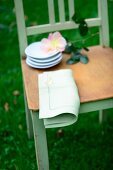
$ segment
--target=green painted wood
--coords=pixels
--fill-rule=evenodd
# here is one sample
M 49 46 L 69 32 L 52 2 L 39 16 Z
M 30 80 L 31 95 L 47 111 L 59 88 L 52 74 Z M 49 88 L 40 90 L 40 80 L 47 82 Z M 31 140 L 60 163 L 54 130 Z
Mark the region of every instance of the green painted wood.
M 55 22 L 55 15 L 54 4 L 54 0 L 48 0 L 48 8 L 49 20 L 50 24 L 54 24 Z
M 24 15 L 23 4 L 22 0 L 14 0 L 15 6 L 16 17 L 17 21 L 18 35 L 19 41 L 20 55 L 21 58 L 24 57 L 24 53 L 25 49 L 27 46 L 27 38 L 26 31 L 25 22 Z
M 98 14 L 102 21 L 101 22 L 101 26 L 99 27 L 100 37 L 100 44 L 102 45 L 109 46 L 109 41 L 110 43 L 109 38 L 109 31 L 108 16 L 108 7 L 107 0 L 98 0 Z
M 30 111 L 28 107 L 27 100 L 25 92 L 25 89 L 24 91 L 24 95 L 25 107 L 26 119 L 27 131 L 28 137 L 30 140 L 33 136 L 33 131 L 32 120 Z
M 99 123 L 101 124 L 107 120 L 107 115 L 105 110 L 100 110 L 99 113 Z
M 61 23 L 64 23 L 65 21 L 65 11 L 64 0 L 58 0 L 59 12 L 59 18 Z
M 49 170 L 49 164 L 48 155 L 48 151 L 46 137 L 46 133 L 43 121 L 42 119 L 39 119 L 39 115 L 38 111 L 36 112 L 31 111 L 32 120 L 33 124 L 34 137 L 35 143 L 36 156 L 38 168 L 38 170 Z
M 27 27 L 27 34 L 28 36 L 38 34 L 44 33 L 57 31 L 60 30 L 58 31 L 62 30 L 75 29 L 76 29 L 78 28 L 78 24 L 77 24 L 72 21 L 65 21 L 64 23 L 56 22 L 58 23 L 49 24 L 45 24 L 37 26 L 31 26 Z M 86 19 L 87 24 L 88 22 L 88 27 L 93 27 L 97 26 L 97 27 L 101 25 L 101 19 L 99 18 L 93 18 L 91 19 Z
M 18 34 L 19 42 L 20 58 L 23 58 L 24 57 L 24 53 L 25 49 L 27 46 L 27 37 L 25 23 L 24 17 L 23 2 L 22 0 L 14 0 L 15 5 L 15 9 L 17 22 Z M 33 135 L 33 131 L 31 117 L 30 112 L 28 108 L 26 99 L 25 90 L 24 90 L 24 94 L 25 106 L 26 118 L 27 130 L 28 136 L 30 139 Z M 24 85 L 23 84 L 23 89 L 24 89 Z
M 69 17 L 70 21 L 72 17 L 73 16 L 75 11 L 74 6 L 74 0 L 68 0 L 69 13 Z
M 81 114 L 82 113 L 86 113 L 94 111 L 104 110 L 109 108 L 113 108 L 113 99 L 105 99 L 107 100 L 103 100 L 91 102 L 83 103 L 80 105 L 80 109 L 79 113 Z

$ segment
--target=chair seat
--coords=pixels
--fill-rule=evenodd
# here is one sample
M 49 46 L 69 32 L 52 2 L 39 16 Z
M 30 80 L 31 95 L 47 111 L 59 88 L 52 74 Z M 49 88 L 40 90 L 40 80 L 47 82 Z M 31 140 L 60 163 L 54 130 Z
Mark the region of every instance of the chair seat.
M 26 63 L 25 59 L 22 59 L 22 69 L 25 86 L 25 89 L 27 97 L 28 105 L 29 109 L 34 110 L 38 110 L 39 108 L 38 84 L 38 74 L 42 73 L 44 71 L 53 71 L 67 68 L 72 69 L 74 78 L 76 82 L 78 89 L 81 103 L 89 102 L 94 101 L 111 98 L 113 97 L 113 49 L 105 47 L 99 46 L 92 46 L 94 47 L 90 47 L 88 52 L 84 51 L 82 52 L 89 57 L 89 64 L 76 63 L 78 64 L 68 65 L 67 66 L 66 61 L 70 56 L 71 55 L 63 54 L 63 59 L 61 63 L 51 68 L 42 70 L 40 69 L 36 69 L 29 67 Z

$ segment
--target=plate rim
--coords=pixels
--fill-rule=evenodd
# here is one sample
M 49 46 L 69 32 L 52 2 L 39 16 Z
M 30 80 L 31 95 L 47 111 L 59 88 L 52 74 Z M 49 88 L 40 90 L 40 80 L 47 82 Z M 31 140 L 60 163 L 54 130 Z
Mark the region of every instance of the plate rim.
M 55 51 L 51 53 L 47 53 L 49 54 L 45 53 L 46 54 L 44 58 L 42 55 L 41 57 L 36 55 L 37 56 L 33 56 L 33 58 L 36 58 L 41 59 L 53 57 L 53 56 L 59 54 L 57 53 L 62 53 L 59 51 Z M 34 42 L 28 45 L 25 50 L 25 54 L 29 56 L 32 56 L 30 55 L 29 55 L 28 51 L 29 49 L 29 47 L 30 49 L 32 45 L 33 46 L 35 44 L 40 44 L 41 46 L 41 42 L 39 40 L 38 42 Z M 44 55 L 44 54 L 43 53 L 43 55 Z
M 59 55 L 57 55 L 57 56 L 53 58 L 53 57 L 50 59 L 40 60 L 33 58 L 29 56 L 27 56 L 26 60 L 28 58 L 32 61 L 34 62 L 45 63 L 57 60 L 59 58 L 63 55 L 59 53 Z
M 58 59 L 51 63 L 46 64 L 48 63 L 43 64 L 45 63 L 39 63 L 41 64 L 34 62 L 34 63 L 30 61 L 29 60 L 27 57 L 26 61 L 35 66 L 46 66 L 51 65 L 61 60 L 62 60 L 63 57 L 61 55 Z
M 33 66 L 26 61 L 27 65 L 33 68 L 42 69 L 50 68 L 58 64 L 63 60 L 61 58 L 61 60 L 51 65 L 46 66 L 42 67 L 38 66 L 37 68 L 37 66 Z

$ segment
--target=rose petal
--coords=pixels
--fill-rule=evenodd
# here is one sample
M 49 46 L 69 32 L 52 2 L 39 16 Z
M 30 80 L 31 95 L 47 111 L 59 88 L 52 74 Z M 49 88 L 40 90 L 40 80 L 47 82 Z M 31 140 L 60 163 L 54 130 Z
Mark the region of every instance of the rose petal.
M 52 40 L 53 36 L 53 34 L 51 32 L 48 37 L 49 40 Z
M 59 32 L 53 32 L 55 33 L 50 33 L 47 40 L 47 38 L 42 39 L 42 42 L 41 40 L 43 50 L 47 51 L 45 52 L 56 51 L 60 51 L 60 52 L 64 51 L 65 47 L 67 43 L 66 41 Z
M 55 32 L 54 34 L 53 32 L 53 37 L 54 39 L 58 39 L 62 37 L 63 36 L 59 33 L 61 32 Z

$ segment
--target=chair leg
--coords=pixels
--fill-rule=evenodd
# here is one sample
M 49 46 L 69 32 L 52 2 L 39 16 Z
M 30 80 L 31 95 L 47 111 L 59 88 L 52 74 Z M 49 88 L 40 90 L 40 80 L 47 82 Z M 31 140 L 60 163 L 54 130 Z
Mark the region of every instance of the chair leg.
M 33 137 L 33 131 L 32 120 L 31 116 L 30 111 L 28 108 L 28 106 L 26 98 L 25 91 L 24 94 L 25 108 L 26 117 L 27 131 L 28 137 L 29 139 Z
M 46 135 L 46 131 L 44 125 L 43 119 L 39 119 L 39 114 L 37 110 L 37 112 L 31 111 L 31 115 L 33 124 L 34 137 L 35 143 L 36 156 L 38 168 L 38 170 L 49 170 L 49 166 L 48 151 L 47 144 Z
M 106 114 L 105 110 L 99 110 L 99 122 L 100 124 L 105 121 L 106 121 Z

